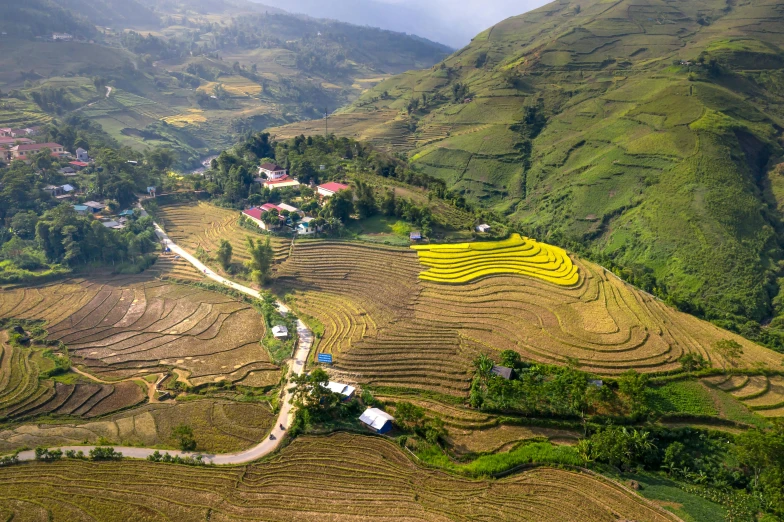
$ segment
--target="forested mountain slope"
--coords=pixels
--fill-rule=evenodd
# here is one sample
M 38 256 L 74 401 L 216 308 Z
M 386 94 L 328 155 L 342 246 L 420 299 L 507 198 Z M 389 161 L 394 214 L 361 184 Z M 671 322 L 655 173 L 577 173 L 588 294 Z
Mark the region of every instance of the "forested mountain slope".
M 180 166 L 196 167 L 205 156 L 218 153 L 248 132 L 319 115 L 354 100 L 361 92 L 392 74 L 415 68 L 428 67 L 444 58 L 450 50 L 442 45 L 405 34 L 287 14 L 281 10 L 238 0 L 209 1 L 195 0 L 133 0 L 123 3 L 116 0 L 32 0 L 25 6 L 18 4 L 0 7 L 0 26 L 9 34 L 0 36 L 0 125 L 14 127 L 36 125 L 77 112 L 100 124 L 121 145 L 140 150 L 150 147 L 168 147 L 177 150 Z M 52 32 L 66 32 L 74 36 L 74 41 L 52 41 Z
M 540 239 L 592 249 L 595 257 L 635 270 L 635 282 L 695 312 L 758 336 L 758 324 L 780 313 L 778 299 L 782 234 L 780 207 L 784 204 L 781 131 L 784 124 L 784 7 L 774 0 L 677 0 L 558 1 L 521 16 L 511 18 L 477 36 L 471 44 L 429 70 L 407 73 L 382 82 L 329 122 L 334 132 L 364 138 L 406 153 L 426 173 L 445 179 L 469 199 L 509 215 Z M 311 125 L 302 122 L 276 131 L 283 136 L 309 132 Z M 775 333 L 776 321 L 763 334 Z

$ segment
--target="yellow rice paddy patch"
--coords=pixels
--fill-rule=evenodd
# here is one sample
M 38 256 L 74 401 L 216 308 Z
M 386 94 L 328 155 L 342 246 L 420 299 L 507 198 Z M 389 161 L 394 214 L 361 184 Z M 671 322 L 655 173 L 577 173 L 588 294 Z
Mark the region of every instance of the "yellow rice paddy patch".
M 194 125 L 200 123 L 206 122 L 206 118 L 203 114 L 203 111 L 199 109 L 188 109 L 186 113 L 163 118 L 167 123 L 176 127 L 184 127 L 188 125 Z
M 252 81 L 240 76 L 231 76 L 227 77 L 222 77 L 216 82 L 208 82 L 200 86 L 197 90 L 212 94 L 216 86 L 219 84 L 223 85 L 224 90 L 233 96 L 243 97 L 259 95 L 262 89 L 260 85 Z
M 455 284 L 466 283 L 488 275 L 509 274 L 525 275 L 561 286 L 575 286 L 579 280 L 578 270 L 565 250 L 518 235 L 514 234 L 508 239 L 502 241 L 435 245 L 413 245 L 411 248 L 417 251 L 420 263 L 430 268 L 419 275 L 421 280 Z

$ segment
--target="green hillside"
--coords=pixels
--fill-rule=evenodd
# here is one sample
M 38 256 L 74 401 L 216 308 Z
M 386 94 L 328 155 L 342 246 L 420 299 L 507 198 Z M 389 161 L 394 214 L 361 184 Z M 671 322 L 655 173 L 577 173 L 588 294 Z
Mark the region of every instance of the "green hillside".
M 594 258 L 642 272 L 646 287 L 683 307 L 770 341 L 777 323 L 759 333 L 757 324 L 780 313 L 778 298 L 782 235 L 781 212 L 784 194 L 781 135 L 784 124 L 784 32 L 784 10 L 773 0 L 630 1 L 560 0 L 532 12 L 506 20 L 477 36 L 472 43 L 431 69 L 403 74 L 382 82 L 330 121 L 330 129 L 408 153 L 413 163 L 427 173 L 444 179 L 469 199 L 511 216 L 531 235 L 577 249 L 593 251 Z M 283 137 L 316 130 L 320 124 L 299 123 L 274 131 Z
M 80 0 L 33 0 L 29 8 L 16 5 L 0 8 L 8 20 L 16 20 L 21 25 L 0 39 L 0 126 L 22 126 L 41 123 L 77 112 L 100 124 L 119 144 L 139 150 L 162 145 L 178 151 L 180 167 L 197 167 L 203 158 L 230 146 L 248 132 L 320 115 L 357 98 L 362 92 L 392 74 L 413 68 L 428 67 L 444 58 L 449 50 L 441 45 L 404 34 L 290 15 L 261 5 L 238 1 L 206 2 L 191 0 L 120 2 L 113 0 L 87 2 Z M 51 41 L 51 32 L 69 32 L 75 41 Z

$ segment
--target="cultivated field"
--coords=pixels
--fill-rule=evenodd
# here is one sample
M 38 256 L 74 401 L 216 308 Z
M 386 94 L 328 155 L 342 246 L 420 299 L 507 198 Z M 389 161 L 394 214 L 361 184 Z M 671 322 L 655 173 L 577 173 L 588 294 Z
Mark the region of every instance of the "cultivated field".
M 108 443 L 125 446 L 136 445 L 147 447 L 177 447 L 177 442 L 171 436 L 172 429 L 182 423 L 192 427 L 199 451 L 224 453 L 243 450 L 256 444 L 265 437 L 275 419 L 267 404 L 243 403 L 217 399 L 203 399 L 183 402 L 174 402 L 147 404 L 126 412 L 120 412 L 87 422 L 27 424 L 0 430 L 0 454 L 9 453 L 22 447 L 73 445 Z
M 415 466 L 397 446 L 380 438 L 343 434 L 326 437 L 301 437 L 267 462 L 242 467 L 198 468 L 131 461 L 102 463 L 68 460 L 48 464 L 38 463 L 0 468 L 0 513 L 5 519 L 26 520 L 80 521 L 85 520 L 122 521 L 130 520 L 227 521 L 231 520 L 348 521 L 366 520 L 371 512 L 375 521 L 515 520 L 546 521 L 578 520 L 591 521 L 666 521 L 677 519 L 632 492 L 595 475 L 540 467 L 495 481 L 463 479 Z
M 203 202 L 172 205 L 161 207 L 156 217 L 171 239 L 180 246 L 194 254 L 200 246 L 209 256 L 214 257 L 221 240 L 226 238 L 233 246 L 233 263 L 243 263 L 249 259 L 245 237 L 250 236 L 257 240 L 266 237 L 244 228 L 239 225 L 240 212 L 233 210 L 220 208 Z M 272 245 L 275 252 L 275 262 L 282 262 L 289 253 L 291 242 L 284 238 L 272 237 Z M 218 269 L 217 263 L 213 262 L 209 265 Z
M 780 376 L 767 377 L 763 375 L 729 375 L 707 378 L 706 381 L 720 389 L 727 392 L 747 406 L 751 410 L 764 417 L 784 417 L 784 377 Z
M 49 380 L 39 380 L 39 373 L 54 367 L 53 360 L 42 355 L 43 350 L 39 348 L 18 348 L 3 342 L 0 346 L 0 411 L 0 421 L 34 416 L 44 414 L 62 415 L 86 418 L 97 417 L 113 411 L 130 407 L 143 401 L 146 396 L 143 385 L 133 381 L 126 381 L 115 384 L 84 383 L 66 384 Z M 0 336 L 5 337 L 4 331 Z
M 426 268 L 418 263 L 415 251 L 355 243 L 322 241 L 297 241 L 288 260 L 280 266 L 276 283 L 282 292 L 293 291 L 298 310 L 323 322 L 325 332 L 318 350 L 335 355 L 334 369 L 359 382 L 376 385 L 429 390 L 460 396 L 467 394 L 474 357 L 481 352 L 493 354 L 506 349 L 516 350 L 527 360 L 564 365 L 571 358 L 577 359 L 582 369 L 604 375 L 614 375 L 630 369 L 651 373 L 680 369 L 679 357 L 688 351 L 702 355 L 716 367 L 731 366 L 711 348 L 717 340 L 733 339 L 742 344 L 744 352 L 737 364 L 743 369 L 762 365 L 775 369 L 782 363 L 782 356 L 698 319 L 673 310 L 660 301 L 628 285 L 596 265 L 576 258 L 572 263 L 580 276 L 576 284 L 567 288 L 533 277 L 514 275 L 491 275 L 461 284 L 442 284 L 418 278 Z
M 92 373 L 108 380 L 165 372 L 172 368 L 184 370 L 194 385 L 225 380 L 233 382 L 241 381 L 251 375 L 270 384 L 277 382 L 280 370 L 269 361 L 267 352 L 258 341 L 264 337 L 264 321 L 250 305 L 221 294 L 192 287 L 168 283 L 143 275 L 137 276 L 68 280 L 43 286 L 5 291 L 0 300 L 0 317 L 46 321 L 50 339 L 60 341 L 65 344 L 74 363 L 84 365 Z
M 430 268 L 419 276 L 422 280 L 443 283 L 461 284 L 486 276 L 500 274 L 518 274 L 540 279 L 561 286 L 574 286 L 579 280 L 579 275 L 576 267 L 566 252 L 562 249 L 513 234 L 509 239 L 501 241 L 435 245 L 415 245 L 411 247 L 417 251 L 419 262 Z

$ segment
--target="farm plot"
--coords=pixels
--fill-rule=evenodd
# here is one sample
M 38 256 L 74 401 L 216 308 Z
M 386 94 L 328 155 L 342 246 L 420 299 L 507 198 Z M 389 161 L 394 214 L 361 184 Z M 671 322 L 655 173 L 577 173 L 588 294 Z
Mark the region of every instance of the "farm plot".
M 414 387 L 461 395 L 467 392 L 469 372 L 468 359 L 459 355 L 463 344 L 454 331 L 444 328 L 431 328 L 415 319 L 412 306 L 419 292 L 417 281 L 418 266 L 415 255 L 410 250 L 343 242 L 315 241 L 297 241 L 288 260 L 281 265 L 276 278 L 276 286 L 281 293 L 292 292 L 299 311 L 316 318 L 325 326 L 319 351 L 335 355 L 335 369 L 357 376 L 364 382 L 382 386 Z
M 73 460 L 0 468 L 0 511 L 6 519 L 67 521 L 98 520 L 179 520 L 184 521 L 277 520 L 298 521 L 367 519 L 370 512 L 377 521 L 449 520 L 534 521 L 586 520 L 607 522 L 622 519 L 650 522 L 674 521 L 675 517 L 617 484 L 596 475 L 548 468 L 537 468 L 500 480 L 469 480 L 418 467 L 394 444 L 380 438 L 343 434 L 326 437 L 300 437 L 268 462 L 239 467 L 199 468 L 170 465 L 163 471 L 153 463 L 133 461 L 98 463 Z
M 105 379 L 115 380 L 152 373 L 164 372 L 173 367 L 186 371 L 194 385 L 225 380 L 240 381 L 250 374 L 270 373 L 272 381 L 278 380 L 278 368 L 270 362 L 268 355 L 258 341 L 264 337 L 264 321 L 250 305 L 217 293 L 186 286 L 167 283 L 145 275 L 102 279 L 72 279 L 64 282 L 3 292 L 0 317 L 7 318 L 46 320 L 50 339 L 60 341 L 67 345 L 72 360 Z
M 503 350 L 515 350 L 527 360 L 561 365 L 576 358 L 582 369 L 601 375 L 616 375 L 630 369 L 650 373 L 680 370 L 679 358 L 686 353 L 700 354 L 718 368 L 730 365 L 711 348 L 719 340 L 734 339 L 744 347 L 738 367 L 752 368 L 760 364 L 773 368 L 779 366 L 782 356 L 693 317 L 673 310 L 651 296 L 628 285 L 597 266 L 583 260 L 571 260 L 580 278 L 573 286 L 560 286 L 539 278 L 509 274 L 491 275 L 460 284 L 444 284 L 417 278 L 422 270 L 412 250 L 352 243 L 321 241 L 297 241 L 288 260 L 280 265 L 276 284 L 282 293 L 291 292 L 298 310 L 319 320 L 326 327 L 320 350 L 335 355 L 334 368 L 360 383 L 408 389 L 426 390 L 466 397 L 472 371 L 471 361 L 479 353 L 497 354 Z
M 172 437 L 172 429 L 182 423 L 191 426 L 200 451 L 223 453 L 243 450 L 256 444 L 265 437 L 275 418 L 269 406 L 265 404 L 232 402 L 227 400 L 204 399 L 178 403 L 163 403 L 147 404 L 140 407 L 106 416 L 89 422 L 73 422 L 53 424 L 22 425 L 0 430 L 0 454 L 8 453 L 22 447 L 97 444 L 101 440 L 117 445 L 138 445 L 146 447 L 177 447 L 177 442 Z
M 422 280 L 443 283 L 466 283 L 485 276 L 501 274 L 517 274 L 529 276 L 562 286 L 572 286 L 577 284 L 579 280 L 578 270 L 566 252 L 562 249 L 513 234 L 509 239 L 503 241 L 436 245 L 412 245 L 412 249 L 416 250 L 421 263 L 429 268 L 419 276 Z
M 156 217 L 172 240 L 193 254 L 201 247 L 211 257 L 215 256 L 221 240 L 226 238 L 233 246 L 233 261 L 238 264 L 250 260 L 246 243 L 246 236 L 250 236 L 257 240 L 264 237 L 241 227 L 238 222 L 240 215 L 238 211 L 220 208 L 203 202 L 196 203 L 179 204 L 162 207 Z M 280 263 L 288 256 L 292 241 L 282 238 L 273 236 L 271 243 L 275 253 L 275 262 Z M 213 263 L 217 269 L 217 263 Z
M 705 378 L 706 382 L 730 394 L 741 402 L 751 410 L 764 417 L 784 417 L 784 377 L 759 375 L 750 376 L 744 375 L 728 375 Z
M 6 343 L 1 343 L 0 351 L 0 420 L 16 419 L 30 417 L 41 414 L 61 415 L 88 418 L 94 417 L 138 404 L 145 399 L 145 395 L 139 385 L 131 381 L 114 384 L 97 384 L 87 383 L 65 384 L 48 380 L 39 380 L 39 373 L 55 367 L 53 360 L 42 355 L 42 348 L 16 347 Z

